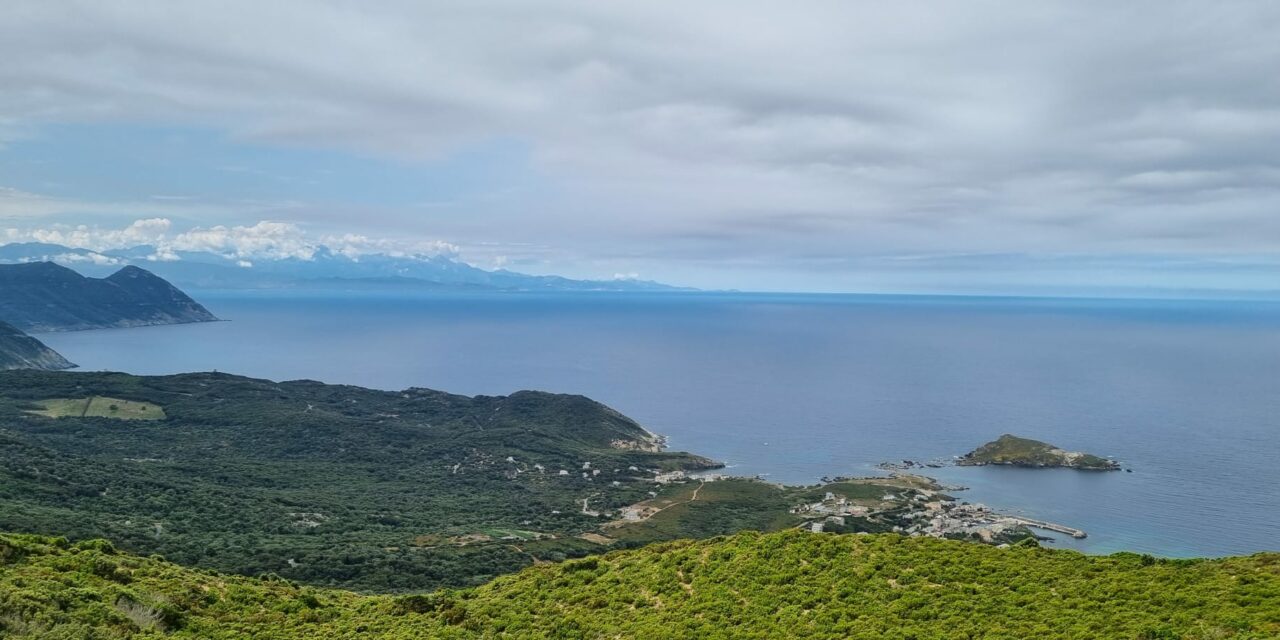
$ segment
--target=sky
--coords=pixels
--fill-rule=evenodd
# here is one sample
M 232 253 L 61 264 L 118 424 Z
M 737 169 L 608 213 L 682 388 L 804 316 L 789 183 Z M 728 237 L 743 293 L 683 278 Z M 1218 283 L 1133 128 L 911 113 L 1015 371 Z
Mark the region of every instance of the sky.
M 152 237 L 196 239 L 250 255 L 324 243 L 349 250 L 447 253 L 478 266 L 596 278 L 622 274 L 698 287 L 807 291 L 1024 292 L 1280 290 L 1280 4 L 1272 2 L 928 1 L 898 3 L 850 1 L 443 2 L 253 1 L 188 2 L 9 0 L 0 35 L 0 240 L 60 239 L 98 250 Z

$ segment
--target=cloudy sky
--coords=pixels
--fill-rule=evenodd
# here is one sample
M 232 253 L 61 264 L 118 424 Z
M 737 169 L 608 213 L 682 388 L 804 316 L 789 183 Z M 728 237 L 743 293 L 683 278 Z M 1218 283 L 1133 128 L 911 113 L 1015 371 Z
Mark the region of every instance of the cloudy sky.
M 84 246 L 121 244 L 147 233 L 246 247 L 246 253 L 326 242 L 361 250 L 446 251 L 480 266 L 597 278 L 623 273 L 695 286 L 836 291 L 951 291 L 1280 289 L 1280 4 L 1273 2 L 753 2 L 515 2 L 472 0 L 465 2 L 80 2 L 9 0 L 0 35 L 0 239 L 70 238 Z

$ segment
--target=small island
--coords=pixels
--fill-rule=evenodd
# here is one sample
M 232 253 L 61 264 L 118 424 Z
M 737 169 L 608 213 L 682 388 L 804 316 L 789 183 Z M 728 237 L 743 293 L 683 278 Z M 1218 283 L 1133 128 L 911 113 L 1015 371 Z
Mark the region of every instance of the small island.
M 994 441 L 983 445 L 959 458 L 955 464 L 962 466 L 1006 465 L 1038 468 L 1059 467 L 1086 470 L 1111 471 L 1121 469 L 1120 464 L 1112 460 L 1087 453 L 1067 451 L 1047 443 L 1008 434 L 1004 434 Z

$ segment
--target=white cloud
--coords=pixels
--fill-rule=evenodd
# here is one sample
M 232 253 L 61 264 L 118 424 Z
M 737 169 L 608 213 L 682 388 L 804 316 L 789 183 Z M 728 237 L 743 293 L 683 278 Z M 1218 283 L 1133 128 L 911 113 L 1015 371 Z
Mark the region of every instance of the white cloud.
M 11 242 L 38 242 L 99 251 L 159 243 L 163 241 L 171 226 L 171 222 L 165 218 L 139 219 L 122 229 L 104 229 L 100 227 L 85 225 L 57 225 L 24 229 L 14 228 L 5 229 L 5 237 Z
M 313 259 L 322 248 L 353 259 L 375 253 L 403 257 L 459 256 L 461 248 L 448 242 L 423 239 L 389 239 L 350 234 L 312 236 L 299 224 L 274 221 L 260 221 L 252 225 L 199 227 L 176 232 L 172 220 L 161 218 L 139 219 L 120 229 L 87 225 L 53 225 L 22 228 L 12 227 L 0 229 L 2 243 L 39 242 L 98 252 L 127 249 L 149 244 L 155 251 L 145 259 L 152 261 L 178 261 L 180 252 L 206 252 L 237 260 L 241 266 L 252 266 L 252 260 Z M 86 255 L 73 254 L 64 261 L 85 261 L 107 259 L 95 253 Z
M 66 263 L 76 263 L 81 262 L 99 265 L 116 265 L 123 264 L 122 260 L 96 253 L 81 254 L 73 253 L 65 253 L 49 257 L 49 259 L 55 262 Z
M 455 244 L 439 240 L 429 240 L 405 238 L 390 239 L 384 238 L 370 238 L 364 234 L 346 234 L 321 236 L 319 242 L 332 251 L 350 258 L 357 259 L 362 255 L 381 254 L 397 257 L 422 256 L 444 256 L 457 257 L 461 252 L 461 248 Z
M 237 258 L 260 257 L 271 259 L 283 259 L 290 258 L 310 260 L 317 250 L 317 246 L 308 240 L 297 225 L 289 223 L 262 221 L 250 226 L 219 226 L 193 229 L 176 235 L 167 243 L 171 248 L 182 251 L 208 252 Z
M 172 247 L 166 246 L 158 246 L 153 254 L 146 257 L 146 260 L 154 262 L 175 262 L 181 260 L 181 257 L 173 251 Z

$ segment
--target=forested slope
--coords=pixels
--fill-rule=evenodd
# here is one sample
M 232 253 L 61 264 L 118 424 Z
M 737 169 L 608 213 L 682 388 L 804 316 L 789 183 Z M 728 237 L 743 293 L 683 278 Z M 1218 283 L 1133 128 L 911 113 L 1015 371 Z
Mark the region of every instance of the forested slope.
M 374 591 L 418 590 L 447 585 L 473 585 L 540 560 L 556 560 L 602 550 L 603 546 L 575 536 L 597 529 L 611 511 L 649 497 L 657 470 L 711 466 L 711 461 L 684 453 L 651 451 L 655 438 L 632 420 L 582 396 L 522 392 L 500 397 L 467 397 L 424 389 L 390 392 L 304 381 L 280 383 L 221 374 L 140 377 L 122 374 L 16 371 L 0 373 L 0 530 L 110 539 L 122 548 L 143 554 L 158 553 L 185 564 L 251 575 L 273 572 L 303 582 Z M 50 404 L 82 406 L 85 397 L 100 398 L 96 406 L 151 407 L 149 420 L 124 420 L 101 416 L 48 417 Z

